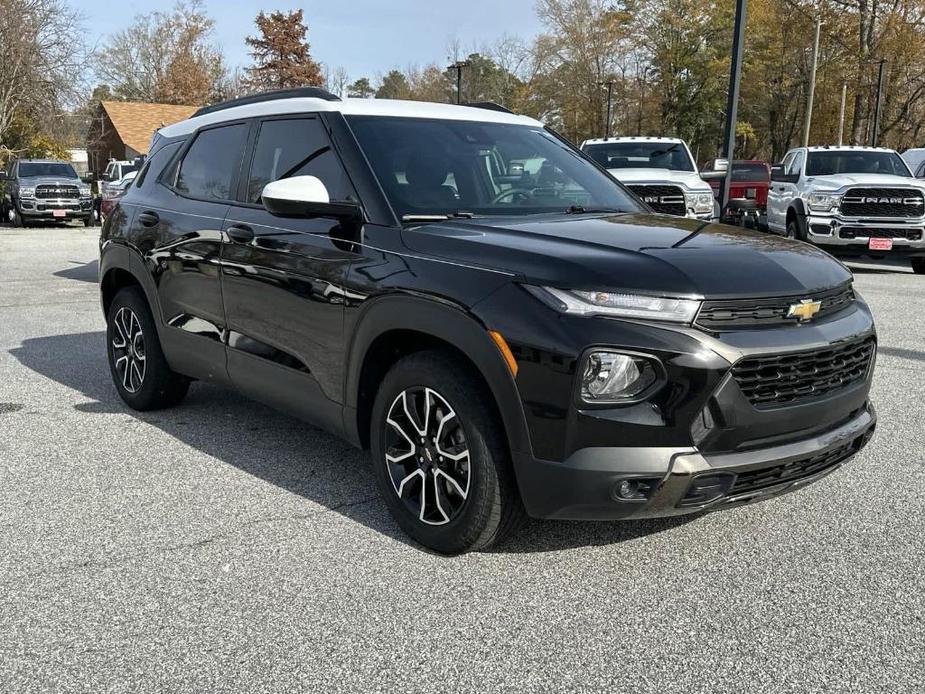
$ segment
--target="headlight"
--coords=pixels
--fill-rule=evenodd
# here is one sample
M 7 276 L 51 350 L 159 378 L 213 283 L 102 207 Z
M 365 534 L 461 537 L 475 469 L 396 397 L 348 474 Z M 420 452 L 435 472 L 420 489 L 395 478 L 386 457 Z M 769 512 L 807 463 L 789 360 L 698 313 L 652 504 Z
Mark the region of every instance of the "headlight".
M 592 404 L 632 399 L 644 392 L 657 381 L 656 371 L 651 361 L 642 357 L 597 349 L 587 355 L 581 377 L 581 386 L 580 395 L 582 400 Z
M 688 209 L 695 214 L 705 214 L 713 212 L 713 193 L 685 193 L 685 199 Z
M 557 310 L 567 314 L 609 316 L 684 323 L 692 323 L 700 306 L 700 301 L 692 299 L 659 297 L 647 295 L 604 291 L 563 290 L 550 287 L 525 286 L 532 294 Z
M 90 187 L 86 186 L 80 186 L 79 189 L 79 195 L 82 197 L 88 197 L 91 195 L 91 191 Z
M 35 187 L 30 187 L 22 186 L 19 190 L 20 197 L 29 198 L 34 197 L 35 193 Z
M 841 195 L 825 193 L 811 193 L 808 197 L 807 202 L 810 209 L 818 211 L 829 211 L 837 207 L 841 200 Z

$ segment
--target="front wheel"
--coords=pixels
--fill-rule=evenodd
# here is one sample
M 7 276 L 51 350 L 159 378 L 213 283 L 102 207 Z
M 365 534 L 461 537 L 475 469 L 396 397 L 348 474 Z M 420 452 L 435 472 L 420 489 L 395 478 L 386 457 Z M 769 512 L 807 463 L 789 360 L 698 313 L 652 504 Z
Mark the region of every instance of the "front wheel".
M 525 515 L 517 490 L 504 433 L 494 408 L 490 406 L 490 394 L 470 366 L 448 352 L 428 351 L 404 357 L 387 374 L 376 397 L 371 420 L 371 445 L 373 469 L 382 495 L 401 528 L 422 545 L 442 553 L 452 554 L 485 548 L 508 535 Z
M 141 289 L 137 287 L 128 287 L 119 291 L 113 300 L 107 315 L 107 350 L 112 378 L 118 392 L 123 401 L 135 410 L 144 411 L 160 409 L 178 404 L 186 395 L 189 385 L 189 379 L 171 370 L 162 351 L 153 317 Z
M 799 227 L 798 223 L 796 219 L 792 219 L 787 222 L 785 237 L 796 240 L 800 239 L 800 234 Z
M 925 258 L 912 258 L 911 260 L 912 268 L 915 274 L 925 274 Z
M 23 218 L 15 202 L 12 207 L 12 217 L 11 221 L 14 227 L 20 228 L 25 226 Z

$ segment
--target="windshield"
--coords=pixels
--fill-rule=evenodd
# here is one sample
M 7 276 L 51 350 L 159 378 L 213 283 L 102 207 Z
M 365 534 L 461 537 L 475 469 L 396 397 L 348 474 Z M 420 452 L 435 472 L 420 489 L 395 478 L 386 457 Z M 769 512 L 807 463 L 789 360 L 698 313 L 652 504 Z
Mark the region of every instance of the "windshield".
M 807 155 L 806 176 L 820 176 L 838 174 L 886 174 L 907 177 L 911 177 L 911 174 L 898 153 L 886 151 L 833 151 L 811 152 Z
M 578 155 L 574 150 L 541 127 L 498 123 L 374 116 L 348 116 L 348 121 L 393 208 L 401 218 L 429 215 L 477 214 L 482 215 L 519 215 L 599 209 L 634 212 L 643 210 L 619 184 Z
M 70 164 L 59 162 L 20 162 L 18 170 L 18 176 L 22 178 L 45 176 L 53 177 L 74 178 L 78 178 L 74 169 Z
M 760 163 L 744 163 L 735 162 L 733 166 L 732 177 L 732 181 L 741 181 L 745 182 L 752 181 L 770 181 L 768 167 Z
M 695 168 L 686 148 L 682 143 L 660 142 L 615 142 L 585 145 L 584 152 L 606 169 L 633 168 L 657 168 L 678 171 L 693 172 Z

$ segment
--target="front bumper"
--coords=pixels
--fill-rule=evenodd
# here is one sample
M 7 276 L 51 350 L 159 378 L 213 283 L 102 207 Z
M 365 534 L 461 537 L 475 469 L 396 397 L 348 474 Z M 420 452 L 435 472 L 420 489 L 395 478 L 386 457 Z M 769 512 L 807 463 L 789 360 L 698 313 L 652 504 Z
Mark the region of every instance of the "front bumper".
M 520 478 L 521 494 L 527 511 L 533 517 L 572 520 L 596 520 L 664 517 L 718 510 L 762 500 L 794 491 L 820 479 L 845 464 L 867 444 L 876 429 L 876 414 L 871 404 L 867 403 L 848 420 L 829 430 L 799 441 L 759 449 L 719 454 L 704 454 L 693 448 L 674 447 L 656 448 L 630 448 L 608 447 L 580 449 L 562 463 L 537 460 L 517 460 L 518 466 L 530 466 L 531 474 Z M 653 480 L 653 491 L 647 499 L 638 501 L 620 500 L 617 491 L 620 482 L 627 480 Z M 710 499 L 697 500 L 698 480 L 722 479 L 722 484 Z
M 86 219 L 92 212 L 92 198 L 77 199 L 69 198 L 63 199 L 33 198 L 31 199 L 20 199 L 19 205 L 20 212 L 23 217 L 31 220 L 38 219 L 57 220 L 64 219 Z M 64 210 L 64 217 L 55 216 L 54 212 Z
M 822 215 L 810 214 L 806 220 L 807 240 L 836 254 L 866 255 L 870 254 L 903 255 L 925 255 L 925 218 L 885 218 L 871 219 L 849 218 L 838 215 Z M 871 238 L 892 238 L 893 246 L 891 250 L 870 250 L 869 243 Z

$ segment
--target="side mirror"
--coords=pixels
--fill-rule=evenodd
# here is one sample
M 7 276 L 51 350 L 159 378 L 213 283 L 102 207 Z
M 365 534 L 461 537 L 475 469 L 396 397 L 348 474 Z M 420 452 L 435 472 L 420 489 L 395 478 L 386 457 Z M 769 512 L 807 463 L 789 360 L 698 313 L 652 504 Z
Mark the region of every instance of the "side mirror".
M 297 176 L 270 182 L 264 187 L 261 196 L 264 207 L 271 215 L 287 217 L 332 217 L 345 220 L 359 220 L 363 217 L 359 204 L 348 202 L 331 202 L 328 192 L 322 181 L 314 176 Z
M 3 181 L 7 179 L 7 173 L 4 171 L 0 171 L 0 181 Z
M 94 174 L 93 172 L 89 172 L 80 178 L 85 183 L 89 184 L 93 182 L 95 178 Z
M 782 165 L 772 165 L 770 172 L 770 181 L 782 181 L 786 180 L 786 176 L 784 174 L 784 169 Z

